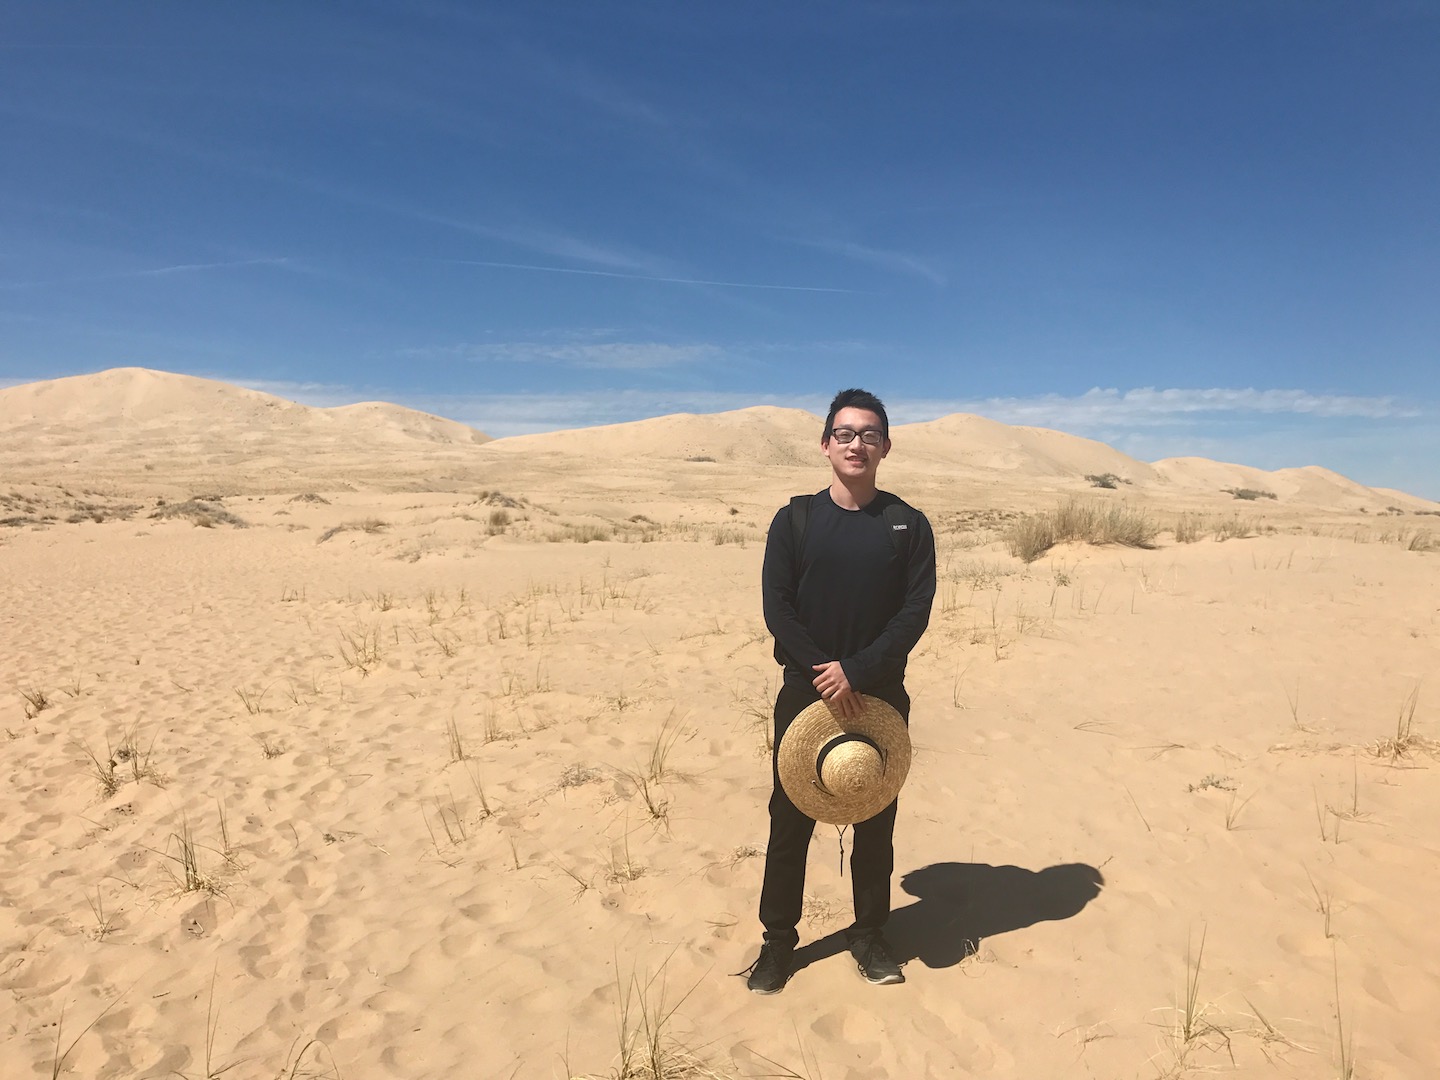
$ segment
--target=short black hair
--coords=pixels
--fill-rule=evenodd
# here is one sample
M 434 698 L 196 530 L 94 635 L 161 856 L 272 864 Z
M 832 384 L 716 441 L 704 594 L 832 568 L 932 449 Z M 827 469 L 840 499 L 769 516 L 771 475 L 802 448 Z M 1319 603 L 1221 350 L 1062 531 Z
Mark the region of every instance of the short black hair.
M 873 394 L 860 388 L 848 388 L 837 393 L 830 405 L 822 435 L 822 443 L 828 443 L 833 432 L 834 418 L 842 408 L 857 408 L 875 413 L 880 419 L 883 438 L 889 439 L 889 427 L 888 416 L 883 402 Z

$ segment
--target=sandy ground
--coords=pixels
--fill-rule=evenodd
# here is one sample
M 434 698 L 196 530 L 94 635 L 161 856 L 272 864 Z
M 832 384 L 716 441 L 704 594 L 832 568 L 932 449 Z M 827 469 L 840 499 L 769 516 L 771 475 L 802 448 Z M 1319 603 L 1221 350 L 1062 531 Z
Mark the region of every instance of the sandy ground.
M 765 731 L 777 676 L 758 606 L 763 529 L 786 495 L 825 484 L 813 417 L 771 409 L 490 443 L 401 411 L 361 412 L 353 428 L 296 413 L 289 442 L 259 439 L 274 467 L 258 469 L 223 434 L 239 391 L 182 405 L 191 427 L 116 411 L 77 437 L 94 384 L 64 387 L 69 413 L 22 387 L 0 395 L 0 686 L 0 839 L 0 1076 L 124 1077 L 175 1076 L 509 1077 L 616 1076 L 649 1027 L 676 1076 L 688 1054 L 721 1076 L 1157 1077 L 1219 1072 L 1251 1077 L 1429 1078 L 1440 1060 L 1440 934 L 1424 900 L 1440 892 L 1440 791 L 1434 674 L 1440 666 L 1440 553 L 1423 549 L 1433 505 L 1308 469 L 1272 474 L 1203 462 L 1134 463 L 1097 444 L 960 418 L 900 429 L 881 481 L 924 508 L 937 527 L 941 581 L 931 628 L 911 662 L 916 762 L 901 801 L 891 934 L 910 980 L 902 987 L 867 986 L 836 942 L 850 903 L 834 829 L 816 829 L 800 970 L 782 995 L 755 997 L 732 975 L 753 960 L 769 778 Z M 1183 511 L 1252 535 L 1179 544 L 1167 530 L 1152 550 L 1065 545 L 1027 566 L 999 538 L 1006 523 L 1068 495 L 1130 502 L 1170 529 Z M 135 390 L 134 401 L 198 389 L 169 375 Z M 1281 497 L 1241 502 L 1215 488 L 1254 484 Z M 1126 476 L 1118 491 L 1092 488 L 1090 470 Z

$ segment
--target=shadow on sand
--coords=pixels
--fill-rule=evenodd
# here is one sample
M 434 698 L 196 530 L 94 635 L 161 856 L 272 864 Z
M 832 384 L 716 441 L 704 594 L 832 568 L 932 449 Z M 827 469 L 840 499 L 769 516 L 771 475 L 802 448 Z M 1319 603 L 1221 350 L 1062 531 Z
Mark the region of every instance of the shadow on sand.
M 1071 918 L 1099 895 L 1105 880 L 1098 869 L 1087 864 L 1062 864 L 1035 871 L 1013 866 L 945 862 L 932 864 L 903 875 L 900 885 L 917 900 L 893 911 L 884 932 L 898 961 L 917 959 L 932 969 L 953 966 L 978 950 L 981 939 L 1049 921 Z M 797 949 L 795 956 L 795 970 L 847 950 L 843 932 L 837 932 Z

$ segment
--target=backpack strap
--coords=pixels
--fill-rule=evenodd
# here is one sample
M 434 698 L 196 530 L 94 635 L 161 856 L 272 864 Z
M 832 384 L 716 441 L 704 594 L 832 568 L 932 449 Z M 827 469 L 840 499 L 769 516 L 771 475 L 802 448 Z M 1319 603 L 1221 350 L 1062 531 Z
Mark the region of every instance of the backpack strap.
M 897 552 L 908 564 L 912 550 L 918 521 L 918 512 L 901 501 L 896 499 L 887 503 L 882 509 L 882 516 L 890 528 L 891 540 Z
M 792 550 L 798 563 L 808 525 L 809 509 L 813 495 L 798 495 L 791 498 L 789 506 L 792 535 Z

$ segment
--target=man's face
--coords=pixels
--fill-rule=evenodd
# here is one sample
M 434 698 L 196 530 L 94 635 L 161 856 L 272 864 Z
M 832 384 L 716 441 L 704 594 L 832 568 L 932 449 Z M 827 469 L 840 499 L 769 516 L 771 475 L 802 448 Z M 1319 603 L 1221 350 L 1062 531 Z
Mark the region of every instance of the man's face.
M 880 417 L 872 411 L 850 407 L 838 410 L 831 429 L 837 432 L 844 429 L 858 433 L 848 444 L 842 444 L 837 437 L 821 443 L 822 453 L 828 458 L 837 477 L 844 479 L 867 479 L 873 483 L 881 460 L 888 454 L 892 443 L 883 437 L 879 445 L 870 445 L 864 442 L 863 432 L 882 433 Z

